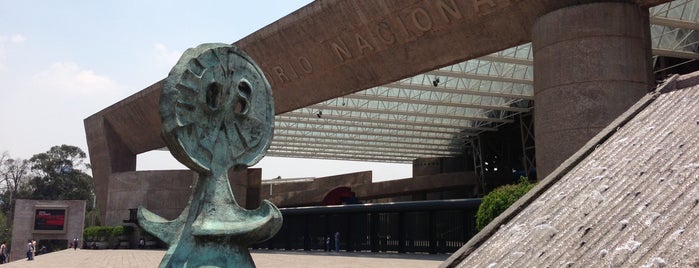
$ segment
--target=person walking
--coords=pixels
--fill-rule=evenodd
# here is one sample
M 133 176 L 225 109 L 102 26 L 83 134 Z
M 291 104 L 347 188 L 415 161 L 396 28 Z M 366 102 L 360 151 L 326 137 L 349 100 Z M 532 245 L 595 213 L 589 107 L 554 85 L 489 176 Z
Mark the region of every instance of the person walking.
M 7 260 L 6 249 L 6 241 L 3 241 L 1 245 L 0 246 L 0 264 L 4 264 Z
M 77 250 L 79 242 L 78 238 L 76 238 L 78 237 L 74 238 L 73 245 L 74 250 Z
M 26 255 L 27 253 L 27 260 L 29 261 L 33 260 L 33 253 L 34 249 L 33 244 L 31 239 L 28 239 L 27 250 Z

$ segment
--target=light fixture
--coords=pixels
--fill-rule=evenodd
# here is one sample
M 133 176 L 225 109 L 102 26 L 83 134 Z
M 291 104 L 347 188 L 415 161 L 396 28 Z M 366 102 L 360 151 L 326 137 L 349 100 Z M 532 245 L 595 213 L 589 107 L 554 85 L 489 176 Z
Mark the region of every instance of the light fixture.
M 322 110 L 319 110 L 316 114 L 317 117 L 320 118 L 322 117 Z
M 436 87 L 438 86 L 440 81 L 439 77 L 435 77 L 435 78 L 432 82 L 433 86 Z

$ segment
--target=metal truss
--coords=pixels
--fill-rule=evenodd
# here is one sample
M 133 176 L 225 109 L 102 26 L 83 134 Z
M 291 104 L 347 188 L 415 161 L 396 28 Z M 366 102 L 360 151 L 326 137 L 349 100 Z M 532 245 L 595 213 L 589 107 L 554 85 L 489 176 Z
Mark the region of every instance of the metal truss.
M 521 140 L 522 148 L 522 160 L 524 171 L 525 176 L 530 176 L 532 169 L 536 168 L 535 155 L 535 145 L 534 120 L 533 111 L 528 113 L 523 113 L 519 115 L 520 136 Z
M 533 55 L 530 44 L 524 44 L 475 59 L 444 67 L 421 74 L 276 116 L 274 139 L 268 152 L 268 156 L 409 163 L 417 158 L 454 156 L 466 154 L 480 153 L 478 134 L 488 131 L 497 131 L 498 127 L 515 122 L 516 117 L 521 114 L 530 114 L 533 107 Z M 653 55 L 683 58 L 689 61 L 699 59 L 697 51 L 699 44 L 699 0 L 676 0 L 650 9 L 650 15 Z M 524 138 L 530 136 L 531 126 L 523 125 Z M 532 144 L 527 144 L 527 150 L 531 150 Z
M 653 7 L 649 9 L 651 26 L 651 31 L 654 60 L 659 56 L 662 56 L 687 59 L 686 63 L 699 59 L 699 32 L 699 1 L 695 0 L 677 0 Z M 655 70 L 657 72 L 662 70 Z
M 479 137 L 475 137 L 465 140 L 465 142 L 471 150 L 472 160 L 473 160 L 474 172 L 477 178 L 478 182 L 478 186 L 479 194 L 484 194 L 487 192 L 486 189 L 485 177 L 484 168 L 484 163 L 482 155 L 482 149 Z

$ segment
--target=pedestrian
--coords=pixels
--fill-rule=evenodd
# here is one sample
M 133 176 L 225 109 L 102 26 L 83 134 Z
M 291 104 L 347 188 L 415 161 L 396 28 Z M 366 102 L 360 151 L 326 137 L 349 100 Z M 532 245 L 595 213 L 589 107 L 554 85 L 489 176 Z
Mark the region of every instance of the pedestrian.
M 31 239 L 28 239 L 27 250 L 26 254 L 27 256 L 27 260 L 29 261 L 33 260 L 33 253 L 34 249 L 33 248 L 33 244 Z
M 339 240 L 340 234 L 337 230 L 334 235 L 335 241 L 335 251 L 338 252 L 339 252 L 340 242 Z
M 325 245 L 325 251 L 328 252 L 330 251 L 330 235 L 328 235 L 326 236 Z
M 7 261 L 6 248 L 6 241 L 3 241 L 1 245 L 0 246 L 0 264 L 2 264 L 6 262 Z
M 145 242 L 144 238 L 140 238 L 138 248 L 140 249 L 144 249 L 145 247 Z
M 74 250 L 77 250 L 79 242 L 78 238 L 76 238 L 78 237 L 74 238 L 73 245 Z

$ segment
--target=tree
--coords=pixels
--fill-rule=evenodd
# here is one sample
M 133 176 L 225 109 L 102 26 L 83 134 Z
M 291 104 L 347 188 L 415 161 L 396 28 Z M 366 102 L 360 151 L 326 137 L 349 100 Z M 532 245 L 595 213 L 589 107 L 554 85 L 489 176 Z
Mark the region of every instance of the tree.
M 0 241 L 11 241 L 11 234 L 12 228 L 11 221 L 4 213 L 0 212 Z
M 8 218 L 12 219 L 12 209 L 14 206 L 14 200 L 20 197 L 29 195 L 26 193 L 27 188 L 26 186 L 30 179 L 30 164 L 28 160 L 18 158 L 12 159 L 6 151 L 0 157 L 0 185 L 3 189 L 2 196 L 2 204 L 1 211 L 7 214 Z
M 11 239 L 12 222 L 14 209 L 14 204 L 16 199 L 24 195 L 28 195 L 26 191 L 30 175 L 29 161 L 18 158 L 13 159 L 7 152 L 3 152 L 0 156 L 0 187 L 2 190 L 0 196 L 2 203 L 0 207 L 0 240 L 5 241 L 10 241 Z
M 53 146 L 49 151 L 32 156 L 29 161 L 31 164 L 31 170 L 37 174 L 29 183 L 31 190 L 31 194 L 28 198 L 43 200 L 91 200 L 94 194 L 92 177 L 83 171 L 89 169 L 89 165 L 85 163 L 86 154 L 78 147 L 67 145 Z

